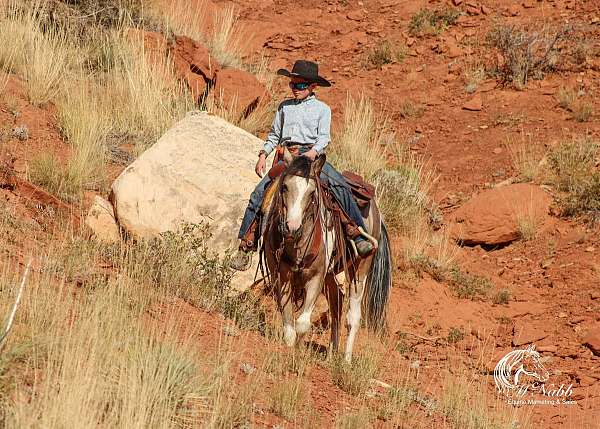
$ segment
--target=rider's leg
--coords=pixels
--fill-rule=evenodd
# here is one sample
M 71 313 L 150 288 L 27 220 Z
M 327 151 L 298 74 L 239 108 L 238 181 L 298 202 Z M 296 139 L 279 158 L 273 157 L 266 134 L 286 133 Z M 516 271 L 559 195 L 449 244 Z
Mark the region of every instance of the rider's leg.
M 251 193 L 248 205 L 246 209 L 243 217 L 238 235 L 239 239 L 243 239 L 260 209 L 260 206 L 263 200 L 266 188 L 272 179 L 266 174 L 257 185 L 254 191 Z
M 256 217 L 260 209 L 260 206 L 263 200 L 266 188 L 272 179 L 267 175 L 265 175 L 253 191 L 250 196 L 249 202 L 247 207 L 239 230 L 238 237 L 241 241 L 239 250 L 232 258 L 230 262 L 231 268 L 241 271 L 247 270 L 250 266 L 251 259 L 250 253 L 255 244 L 243 240 Z
M 366 227 L 361 213 L 352 195 L 352 193 L 343 176 L 328 163 L 326 162 L 322 169 L 320 177 L 323 182 L 328 184 L 334 196 L 345 212 L 356 225 L 366 231 Z M 354 238 L 358 251 L 361 256 L 368 256 L 374 249 L 373 244 L 360 235 Z

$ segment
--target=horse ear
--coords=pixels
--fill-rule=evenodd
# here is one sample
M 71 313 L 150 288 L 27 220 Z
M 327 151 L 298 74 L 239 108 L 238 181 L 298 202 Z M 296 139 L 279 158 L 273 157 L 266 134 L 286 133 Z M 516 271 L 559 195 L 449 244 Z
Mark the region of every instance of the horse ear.
M 326 156 L 325 154 L 321 154 L 316 158 L 311 167 L 311 174 L 316 177 L 320 175 L 322 169 L 326 161 Z
M 294 158 L 290 151 L 289 151 L 287 147 L 284 147 L 283 152 L 283 161 L 288 165 L 289 165 L 293 162 Z

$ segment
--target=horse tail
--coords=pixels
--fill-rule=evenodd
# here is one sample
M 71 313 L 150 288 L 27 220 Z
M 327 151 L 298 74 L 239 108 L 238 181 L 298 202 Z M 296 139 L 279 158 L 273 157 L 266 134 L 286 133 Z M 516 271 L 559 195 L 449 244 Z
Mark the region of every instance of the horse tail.
M 386 310 L 392 284 L 392 265 L 389 239 L 387 229 L 382 218 L 381 223 L 381 233 L 378 243 L 378 247 L 367 276 L 366 283 L 368 298 L 366 308 L 366 317 L 367 327 L 372 331 L 378 333 L 382 332 L 385 326 Z

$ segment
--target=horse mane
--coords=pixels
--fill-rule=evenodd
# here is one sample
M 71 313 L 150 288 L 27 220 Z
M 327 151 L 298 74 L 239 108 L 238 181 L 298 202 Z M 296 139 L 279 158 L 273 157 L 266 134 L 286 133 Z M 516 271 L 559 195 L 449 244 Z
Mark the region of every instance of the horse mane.
M 285 171 L 285 175 L 291 175 L 298 176 L 304 178 L 309 178 L 311 173 L 312 161 L 308 157 L 304 156 L 297 156 L 290 164 Z

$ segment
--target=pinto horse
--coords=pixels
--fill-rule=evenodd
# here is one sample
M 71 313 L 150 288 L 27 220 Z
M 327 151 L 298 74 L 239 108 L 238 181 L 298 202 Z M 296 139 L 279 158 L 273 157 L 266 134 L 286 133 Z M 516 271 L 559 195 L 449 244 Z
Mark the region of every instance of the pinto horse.
M 311 316 L 319 294 L 323 292 L 328 300 L 331 325 L 330 351 L 336 352 L 339 345 L 344 292 L 336 279 L 336 274 L 345 270 L 349 304 L 346 317 L 348 333 L 344 359 L 351 361 L 354 342 L 360 326 L 363 308 L 366 314 L 367 326 L 374 331 L 380 331 L 385 325 L 385 311 L 391 287 L 391 261 L 388 235 L 380 212 L 375 202 L 371 202 L 369 214 L 364 220 L 370 239 L 378 244 L 375 253 L 362 259 L 352 254 L 343 233 L 339 216 L 335 216 L 319 177 L 326 160 L 323 154 L 313 162 L 303 156 L 293 157 L 286 147 L 283 157 L 287 167 L 272 184 L 272 200 L 265 209 L 265 221 L 262 226 L 262 241 L 261 258 L 282 316 L 284 341 L 290 347 L 299 343 L 311 327 Z M 294 314 L 297 309 L 300 315 L 294 320 Z

